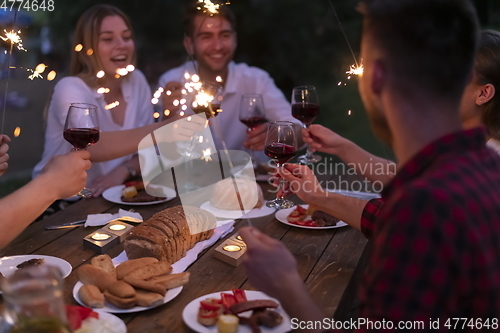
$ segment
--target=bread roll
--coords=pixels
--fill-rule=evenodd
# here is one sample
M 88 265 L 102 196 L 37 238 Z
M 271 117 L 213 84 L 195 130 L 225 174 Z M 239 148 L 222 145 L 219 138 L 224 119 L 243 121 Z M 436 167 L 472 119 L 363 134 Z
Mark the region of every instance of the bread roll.
M 91 258 L 91 265 L 111 274 L 111 275 L 116 277 L 116 272 L 115 267 L 109 255 L 105 254 Z
M 123 298 L 130 298 L 135 296 L 136 292 L 134 288 L 129 284 L 123 281 L 118 281 L 108 286 L 108 287 L 107 291 L 111 294 L 118 297 Z
M 158 259 L 150 257 L 146 257 L 137 259 L 129 260 L 128 260 L 120 264 L 116 267 L 116 276 L 118 280 L 121 280 L 128 274 L 133 270 L 140 267 L 157 262 L 158 262 Z
M 159 284 L 152 282 L 132 277 L 128 276 L 124 277 L 124 281 L 128 283 L 134 287 L 158 293 L 162 295 L 163 297 L 166 293 L 167 289 L 162 286 Z
M 152 307 L 160 305 L 164 303 L 164 296 L 158 293 L 140 289 L 136 289 L 136 302 L 138 306 L 148 307 Z
M 92 308 L 103 308 L 105 300 L 104 296 L 96 285 L 85 284 L 80 288 L 78 292 L 78 296 L 85 306 Z
M 127 276 L 144 280 L 157 276 L 168 274 L 172 271 L 172 266 L 168 262 L 164 261 L 160 261 L 148 265 L 137 268 L 131 271 Z
M 215 186 L 212 194 L 211 203 L 216 208 L 224 210 L 233 210 L 240 211 L 242 208 L 238 199 L 238 195 L 239 193 L 244 210 L 249 210 L 262 207 L 264 200 L 262 191 L 259 185 L 253 180 L 245 178 L 227 178 L 218 182 Z M 235 188 L 235 183 L 238 190 L 238 194 Z
M 166 275 L 162 276 L 155 277 L 148 280 L 149 281 L 160 285 L 166 289 L 171 289 L 179 287 L 184 285 L 188 283 L 190 275 L 190 273 L 188 272 L 182 272 L 182 273 Z
M 103 293 L 109 286 L 117 281 L 116 277 L 102 270 L 91 265 L 81 265 L 76 271 L 77 276 L 80 281 L 84 284 L 89 284 L 97 286 Z
M 123 298 L 113 295 L 107 291 L 105 291 L 104 294 L 105 299 L 110 303 L 121 309 L 129 309 L 135 306 L 136 304 L 136 299 L 135 297 L 127 298 Z

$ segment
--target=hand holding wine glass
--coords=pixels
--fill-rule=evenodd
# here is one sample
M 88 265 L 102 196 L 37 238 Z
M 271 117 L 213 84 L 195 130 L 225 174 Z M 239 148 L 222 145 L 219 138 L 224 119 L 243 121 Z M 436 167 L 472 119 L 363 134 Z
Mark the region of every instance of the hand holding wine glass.
M 319 102 L 315 87 L 313 86 L 300 86 L 294 88 L 292 92 L 292 116 L 302 122 L 304 127 L 307 129 L 319 114 Z M 312 154 L 309 144 L 305 155 L 299 156 L 298 161 L 302 163 L 311 163 L 321 161 L 321 156 Z
M 239 117 L 240 121 L 248 127 L 248 131 L 254 131 L 258 126 L 267 122 L 267 120 L 265 117 L 265 110 L 262 95 L 258 94 L 245 94 L 241 97 Z M 255 157 L 254 150 L 250 149 L 251 155 L 254 166 L 255 166 L 257 162 Z
M 294 123 L 283 121 L 277 121 L 270 124 L 268 128 L 265 146 L 265 154 L 269 157 L 274 160 L 278 168 L 282 166 L 296 155 L 297 149 L 297 144 Z M 266 203 L 268 207 L 279 209 L 285 209 L 293 207 L 295 205 L 293 202 L 286 199 L 282 196 Z M 283 187 L 285 180 L 281 179 L 278 190 L 279 193 Z
M 72 103 L 70 106 L 65 123 L 63 136 L 65 140 L 72 144 L 75 150 L 85 150 L 87 146 L 95 144 L 99 139 L 99 124 L 97 114 L 97 106 L 85 103 Z M 80 191 L 79 195 L 85 197 L 90 197 L 92 193 L 88 188 L 85 188 Z

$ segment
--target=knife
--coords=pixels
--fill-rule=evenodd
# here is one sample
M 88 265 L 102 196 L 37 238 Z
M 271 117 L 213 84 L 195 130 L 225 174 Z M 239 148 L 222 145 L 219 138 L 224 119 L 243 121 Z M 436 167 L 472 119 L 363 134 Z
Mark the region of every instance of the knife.
M 77 227 L 86 222 L 86 220 L 78 220 L 80 221 L 76 221 L 63 224 L 59 225 L 49 226 L 45 227 L 46 230 L 53 230 L 60 229 Z

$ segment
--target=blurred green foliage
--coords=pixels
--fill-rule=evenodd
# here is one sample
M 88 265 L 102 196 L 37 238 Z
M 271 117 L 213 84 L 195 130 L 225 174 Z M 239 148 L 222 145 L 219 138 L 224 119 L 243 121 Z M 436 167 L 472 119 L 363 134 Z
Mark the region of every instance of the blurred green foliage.
M 268 71 L 288 97 L 294 86 L 305 84 L 315 85 L 319 91 L 321 106 L 321 115 L 316 121 L 355 141 L 366 149 L 381 156 L 392 158 L 392 152 L 373 137 L 357 91 L 357 77 L 348 80 L 345 73 L 354 62 L 354 56 L 359 62 L 360 15 L 354 10 L 359 0 L 331 0 L 338 16 L 338 21 L 329 0 L 231 0 L 231 7 L 238 18 L 238 48 L 235 60 L 262 68 Z M 87 8 L 98 3 L 108 3 L 121 8 L 131 19 L 137 38 L 138 66 L 146 75 L 151 84 L 155 85 L 159 76 L 165 71 L 184 62 L 186 57 L 182 44 L 182 11 L 188 0 L 150 0 L 146 1 L 128 0 L 89 0 L 67 1 L 57 0 L 55 11 L 51 13 L 48 21 L 52 31 L 55 48 L 61 59 L 68 60 L 71 47 L 71 33 L 80 14 Z M 500 0 L 474 0 L 482 20 L 489 27 L 500 27 Z M 340 21 L 353 50 L 352 54 L 340 27 Z

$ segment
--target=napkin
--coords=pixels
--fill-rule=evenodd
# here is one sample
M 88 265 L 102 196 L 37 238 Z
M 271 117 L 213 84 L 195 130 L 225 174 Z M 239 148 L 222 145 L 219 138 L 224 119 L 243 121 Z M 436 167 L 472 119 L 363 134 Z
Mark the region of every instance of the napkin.
M 172 273 L 180 273 L 185 271 L 197 258 L 200 253 L 205 249 L 217 242 L 220 238 L 224 237 L 230 233 L 234 230 L 234 220 L 226 220 L 224 221 L 218 221 L 217 224 L 218 226 L 214 229 L 214 233 L 209 239 L 196 243 L 196 245 L 186 253 L 186 256 L 182 258 L 178 261 L 172 265 L 173 269 Z M 125 261 L 129 259 L 128 258 L 125 251 L 122 251 L 118 256 L 112 259 L 113 263 L 116 265 Z
M 89 214 L 85 223 L 84 227 L 95 226 L 100 226 L 104 225 L 113 220 L 127 216 L 130 217 L 136 218 L 142 221 L 143 220 L 142 216 L 138 213 L 119 209 L 118 213 L 114 214 L 107 213 L 103 214 Z

